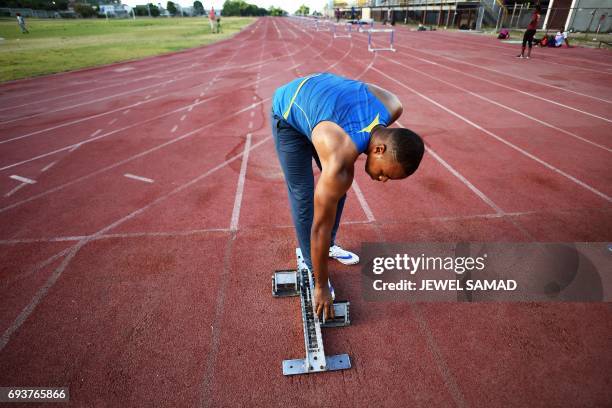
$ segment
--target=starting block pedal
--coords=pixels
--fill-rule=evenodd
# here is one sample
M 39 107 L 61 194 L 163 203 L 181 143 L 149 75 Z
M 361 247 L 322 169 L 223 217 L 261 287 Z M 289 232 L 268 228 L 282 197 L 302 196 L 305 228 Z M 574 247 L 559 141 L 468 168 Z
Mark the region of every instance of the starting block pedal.
M 272 293 L 274 297 L 280 297 L 299 296 L 299 280 L 297 275 L 297 271 L 293 270 L 278 270 L 280 271 L 275 271 L 272 277 Z
M 349 307 L 350 303 L 347 301 L 334 301 L 334 319 L 327 319 L 321 323 L 321 327 L 325 328 L 334 327 L 342 327 L 350 325 L 349 312 Z
M 297 270 L 288 270 L 276 271 L 272 279 L 273 283 L 273 296 L 277 297 L 286 296 L 300 296 L 301 312 L 302 316 L 306 357 L 301 359 L 284 360 L 282 364 L 283 374 L 287 376 L 292 375 L 349 369 L 351 365 L 350 357 L 346 354 L 326 356 L 324 352 L 321 329 L 331 327 L 342 327 L 350 324 L 348 301 L 334 301 L 334 308 L 335 318 L 321 323 L 313 308 L 314 282 L 313 276 L 303 259 L 300 248 L 296 251 L 297 261 Z

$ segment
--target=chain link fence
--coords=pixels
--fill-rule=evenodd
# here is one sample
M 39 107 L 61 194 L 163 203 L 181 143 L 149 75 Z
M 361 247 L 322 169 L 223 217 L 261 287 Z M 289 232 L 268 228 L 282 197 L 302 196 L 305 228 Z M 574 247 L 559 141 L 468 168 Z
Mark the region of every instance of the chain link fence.
M 538 29 L 557 29 L 564 28 L 572 32 L 593 32 L 610 33 L 612 30 L 612 8 L 553 8 L 548 11 L 544 11 L 540 20 Z M 516 29 L 525 29 L 529 23 L 535 8 L 524 7 L 522 4 L 516 4 L 512 7 L 508 8 L 501 21 L 501 27 Z

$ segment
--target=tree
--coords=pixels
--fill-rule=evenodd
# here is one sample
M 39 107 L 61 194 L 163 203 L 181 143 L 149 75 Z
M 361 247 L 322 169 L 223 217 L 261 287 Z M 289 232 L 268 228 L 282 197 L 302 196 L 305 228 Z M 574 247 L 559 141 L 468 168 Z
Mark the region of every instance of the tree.
M 308 6 L 304 5 L 301 5 L 297 11 L 296 10 L 296 14 L 301 15 L 305 15 L 303 16 L 309 15 L 310 11 Z
M 193 4 L 193 8 L 195 15 L 203 15 L 204 13 L 204 7 L 200 0 L 195 0 Z
M 168 1 L 167 4 L 166 10 L 173 16 L 177 14 L 177 10 L 176 6 L 172 1 Z
M 287 12 L 280 8 L 277 8 L 273 6 L 271 6 L 267 11 L 270 16 L 283 16 L 287 15 Z
M 80 15 L 84 18 L 94 17 L 97 16 L 97 13 L 91 5 L 87 4 L 84 4 L 78 3 L 74 5 L 74 11 Z
M 160 11 L 159 8 L 151 3 L 150 2 L 147 6 L 150 11 L 151 16 L 153 17 L 157 17 L 160 15 Z
M 134 9 L 135 15 L 140 16 L 146 16 L 150 15 L 148 13 L 147 6 L 143 5 L 138 5 L 134 7 Z

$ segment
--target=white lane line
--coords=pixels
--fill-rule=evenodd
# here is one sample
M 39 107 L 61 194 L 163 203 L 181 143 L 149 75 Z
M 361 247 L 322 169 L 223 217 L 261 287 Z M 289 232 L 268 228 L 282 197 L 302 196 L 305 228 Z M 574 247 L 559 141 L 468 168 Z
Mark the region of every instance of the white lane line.
M 253 126 L 253 122 L 251 120 L 248 125 L 248 128 L 251 129 L 252 129 Z
M 55 165 L 57 162 L 58 161 L 53 161 L 55 162 L 52 162 L 47 165 L 41 169 L 41 172 L 45 172 Z
M 394 63 L 440 82 L 448 85 L 485 101 L 489 103 L 500 107 L 527 118 L 555 130 L 594 146 L 612 153 L 612 149 L 597 143 L 573 133 L 553 125 L 549 123 L 517 110 L 491 99 L 463 88 L 452 83 L 439 78 L 439 76 L 430 75 L 423 71 L 387 58 L 384 59 Z
M 476 79 L 482 81 L 504 88 L 553 104 L 561 107 L 581 113 L 585 115 L 593 117 L 607 122 L 612 123 L 612 120 L 592 113 L 588 112 L 582 110 L 553 100 L 548 99 L 538 95 L 528 92 L 494 81 L 486 79 L 481 76 L 473 75 L 466 72 L 465 70 L 463 71 L 451 68 L 445 65 L 437 64 L 442 68 L 456 72 Z M 426 62 L 432 62 L 419 57 L 413 54 L 412 53 L 410 57 Z M 467 65 L 473 65 L 472 63 Z
M 192 105 L 188 108 L 188 112 L 191 112 L 193 109 L 194 105 Z
M 361 190 L 358 185 L 357 181 L 354 178 L 352 185 L 352 187 L 363 210 L 365 214 L 368 221 L 369 222 L 374 222 L 375 218 L 370 207 L 369 206 Z
M 76 144 L 72 146 L 73 147 L 68 150 L 69 152 L 73 152 L 79 148 L 82 144 L 81 142 L 80 144 Z
M 151 95 L 147 95 L 147 97 L 146 95 L 144 99 L 147 100 L 151 97 Z
M 178 125 L 176 125 L 172 128 L 171 132 L 173 133 L 178 129 Z
M 186 115 L 181 115 L 183 116 L 179 119 L 182 121 L 184 121 L 186 117 Z
M 553 171 L 563 176 L 607 201 L 611 202 L 612 198 L 584 182 L 569 174 L 563 171 L 534 155 L 515 145 L 503 138 L 475 123 L 463 116 L 410 87 L 398 80 L 388 75 L 382 71 L 374 67 L 371 69 L 375 71 L 402 86 L 441 109 L 488 135 L 544 166 Z
M 198 95 L 201 97 L 203 97 L 205 92 L 202 92 Z
M 29 303 L 20 313 L 10 326 L 4 332 L 0 340 L 0 352 L 4 349 L 10 340 L 12 335 L 21 327 L 50 289 L 61 276 L 71 261 L 83 246 L 103 235 L 107 232 L 142 213 L 151 207 L 159 203 L 196 183 L 214 173 L 240 157 L 244 153 L 240 153 L 214 167 L 206 172 L 169 192 L 159 197 L 143 207 L 132 212 L 95 233 L 84 238 L 68 250 L 65 250 L 66 256 L 62 262 L 54 271 L 42 287 L 38 290 Z M 253 150 L 269 140 L 269 136 L 252 146 L 250 150 Z
M 36 182 L 37 181 L 28 178 L 17 175 L 12 175 L 8 178 L 19 181 L 23 183 L 30 184 L 35 184 Z
M 104 112 L 87 117 L 81 118 L 70 122 L 66 122 L 52 127 L 43 129 L 9 139 L 0 141 L 0 144 L 6 143 L 57 129 L 63 127 L 89 120 L 116 112 L 129 107 L 139 106 L 168 96 L 169 95 L 162 95 L 145 102 L 138 102 L 131 105 Z M 186 106 L 160 115 L 157 117 L 163 117 L 180 111 L 186 109 Z M 318 58 L 321 54 L 331 48 L 332 42 L 323 50 L 312 57 L 314 59 Z M 152 120 L 146 120 L 123 128 L 123 130 L 134 126 L 150 122 Z M 207 102 L 223 97 L 221 95 L 210 97 L 202 103 Z M 236 67 L 228 67 L 227 69 L 252 67 L 253 63 Z M 278 73 L 275 73 L 260 80 L 262 81 L 276 77 Z M 278 59 L 281 57 L 275 57 L 260 65 L 265 65 Z M 301 64 L 294 64 L 296 65 L 283 70 L 283 71 L 291 71 Z M 246 88 L 251 85 L 247 85 L 239 89 Z M 182 79 L 189 78 L 191 77 L 189 75 Z M 8 167 L 0 168 L 1 171 Z M 219 68 L 218 70 L 223 70 L 223 68 Z M 18 164 L 24 164 L 22 162 Z
M 443 159 L 434 151 L 428 146 L 425 146 L 426 151 L 430 154 L 452 174 L 457 178 L 464 184 L 473 192 L 484 202 L 495 211 L 496 215 L 504 215 L 505 213 L 497 204 L 479 189 L 475 186 L 466 178 L 458 171 Z M 401 121 L 396 121 L 397 125 L 401 127 L 405 127 L 399 122 Z
M 195 101 L 195 104 L 197 104 L 201 101 L 200 100 L 198 97 Z
M 249 133 L 246 138 L 245 146 L 243 154 L 243 159 L 241 165 L 237 187 L 232 215 L 231 219 L 230 228 L 231 231 L 236 231 L 238 227 L 241 206 L 243 194 L 246 172 L 249 154 L 251 149 L 251 134 Z
M 149 183 L 153 183 L 154 181 L 153 179 L 142 177 L 128 173 L 127 173 L 123 175 L 127 178 L 128 178 L 144 182 Z
M 8 192 L 3 196 L 8 197 L 9 197 L 19 190 L 25 186 L 29 184 L 24 182 L 18 185 L 14 188 Z
M 124 116 L 125 115 L 129 113 L 130 111 L 130 109 L 126 109 L 128 110 L 123 111 Z
M 110 125 L 114 124 L 117 120 L 117 118 L 115 118 L 110 121 L 107 123 Z

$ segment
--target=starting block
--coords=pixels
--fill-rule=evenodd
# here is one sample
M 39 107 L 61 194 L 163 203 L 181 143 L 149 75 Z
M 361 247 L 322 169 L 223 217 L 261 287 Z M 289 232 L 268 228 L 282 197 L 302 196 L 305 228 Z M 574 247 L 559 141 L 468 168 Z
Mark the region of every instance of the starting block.
M 347 23 L 345 24 L 334 24 L 333 27 L 333 37 L 336 38 L 351 38 L 352 30 L 352 24 Z M 344 26 L 344 31 L 340 30 L 340 32 L 338 32 L 338 28 Z
M 276 271 L 272 279 L 272 292 L 274 297 L 291 296 L 300 296 L 306 356 L 302 359 L 283 360 L 282 366 L 285 376 L 330 371 L 343 370 L 351 368 L 350 357 L 346 354 L 326 356 L 324 352 L 321 329 L 331 327 L 341 327 L 350 325 L 349 312 L 349 301 L 334 301 L 335 319 L 321 322 L 313 310 L 314 280 L 312 274 L 303 259 L 301 251 L 298 247 L 296 251 L 297 261 L 297 270 L 286 270 Z
M 368 51 L 372 52 L 379 51 L 391 51 L 395 52 L 396 50 L 394 47 L 394 29 L 368 29 Z M 385 48 L 383 47 L 377 47 L 373 46 L 372 41 L 372 35 L 376 33 L 390 33 L 390 46 Z

